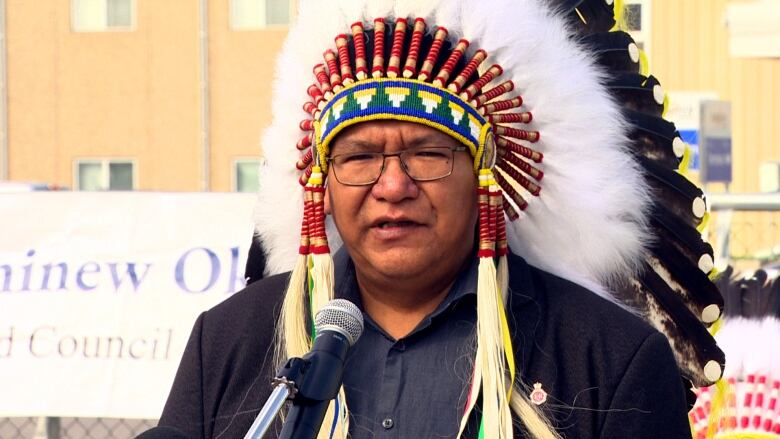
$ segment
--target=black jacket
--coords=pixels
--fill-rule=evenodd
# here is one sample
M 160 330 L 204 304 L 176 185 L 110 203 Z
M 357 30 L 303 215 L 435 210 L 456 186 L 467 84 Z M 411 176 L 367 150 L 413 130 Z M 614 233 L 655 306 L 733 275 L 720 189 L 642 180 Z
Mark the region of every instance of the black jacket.
M 529 386 L 541 382 L 549 397 L 543 407 L 559 433 L 566 438 L 690 438 L 685 395 L 671 350 L 664 336 L 633 315 L 579 286 L 528 265 L 521 258 L 510 255 L 510 302 L 508 306 L 513 343 L 522 380 Z M 159 424 L 178 428 L 193 438 L 242 438 L 271 392 L 270 379 L 274 374 L 273 343 L 274 328 L 289 274 L 282 274 L 256 282 L 202 315 L 197 319 Z M 524 437 L 520 428 L 516 428 L 516 437 Z

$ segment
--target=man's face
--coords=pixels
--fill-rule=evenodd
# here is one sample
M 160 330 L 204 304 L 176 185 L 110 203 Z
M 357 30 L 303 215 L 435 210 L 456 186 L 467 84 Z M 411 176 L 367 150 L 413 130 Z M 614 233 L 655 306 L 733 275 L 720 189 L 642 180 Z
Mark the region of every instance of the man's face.
M 439 180 L 415 183 L 404 171 L 398 157 L 386 158 L 384 170 L 378 181 L 370 186 L 347 186 L 338 182 L 331 173 L 326 191 L 325 209 L 333 218 L 346 247 L 358 270 L 375 278 L 406 279 L 416 276 L 439 276 L 454 272 L 461 266 L 473 248 L 477 213 L 476 179 L 472 166 L 472 158 L 467 151 L 455 152 L 452 175 Z M 422 146 L 460 146 L 459 142 L 438 130 L 416 123 L 393 121 L 375 121 L 357 124 L 344 130 L 331 145 L 331 155 L 365 151 L 391 153 Z

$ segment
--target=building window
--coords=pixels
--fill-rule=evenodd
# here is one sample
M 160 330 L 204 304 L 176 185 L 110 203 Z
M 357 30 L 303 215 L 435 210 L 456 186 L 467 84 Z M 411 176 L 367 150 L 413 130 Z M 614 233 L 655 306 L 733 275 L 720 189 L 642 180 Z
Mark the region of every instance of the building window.
M 73 30 L 79 32 L 90 32 L 116 30 L 127 30 L 132 28 L 134 24 L 135 0 L 71 0 L 72 26 Z
M 262 163 L 262 159 L 252 158 L 254 159 L 239 159 L 234 161 L 233 172 L 233 190 L 239 192 L 258 192 L 259 188 L 259 171 Z
M 651 14 L 651 0 L 624 0 L 623 24 L 626 32 L 630 34 L 639 48 L 649 54 L 651 24 L 650 20 Z
M 135 172 L 135 164 L 131 161 L 127 160 L 87 159 L 76 160 L 75 169 L 74 187 L 78 190 L 87 191 L 102 191 L 106 190 L 117 191 L 127 191 L 134 190 L 136 181 Z
M 283 26 L 289 24 L 291 13 L 291 2 L 288 0 L 230 0 L 230 25 L 233 30 L 253 30 L 266 28 L 276 26 Z

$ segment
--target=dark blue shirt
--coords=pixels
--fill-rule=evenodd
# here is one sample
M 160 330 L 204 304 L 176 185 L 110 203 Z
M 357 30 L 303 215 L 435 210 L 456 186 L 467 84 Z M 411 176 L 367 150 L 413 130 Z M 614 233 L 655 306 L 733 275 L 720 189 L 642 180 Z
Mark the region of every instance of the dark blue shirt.
M 461 272 L 447 296 L 433 312 L 422 320 L 416 328 L 403 338 L 396 340 L 385 332 L 364 312 L 365 329 L 361 337 L 349 352 L 345 367 L 344 384 L 350 416 L 351 439 L 376 438 L 451 438 L 456 436 L 467 398 L 475 353 L 477 259 L 473 258 L 468 268 Z M 343 248 L 335 257 L 336 275 L 335 292 L 362 308 L 353 263 Z

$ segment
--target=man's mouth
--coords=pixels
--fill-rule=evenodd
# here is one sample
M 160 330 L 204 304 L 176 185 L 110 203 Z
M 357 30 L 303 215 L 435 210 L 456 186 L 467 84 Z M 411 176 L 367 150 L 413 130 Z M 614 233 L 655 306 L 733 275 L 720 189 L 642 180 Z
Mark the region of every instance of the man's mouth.
M 386 221 L 378 223 L 377 227 L 381 229 L 400 227 L 412 227 L 418 225 L 414 221 L 403 220 L 401 221 Z

